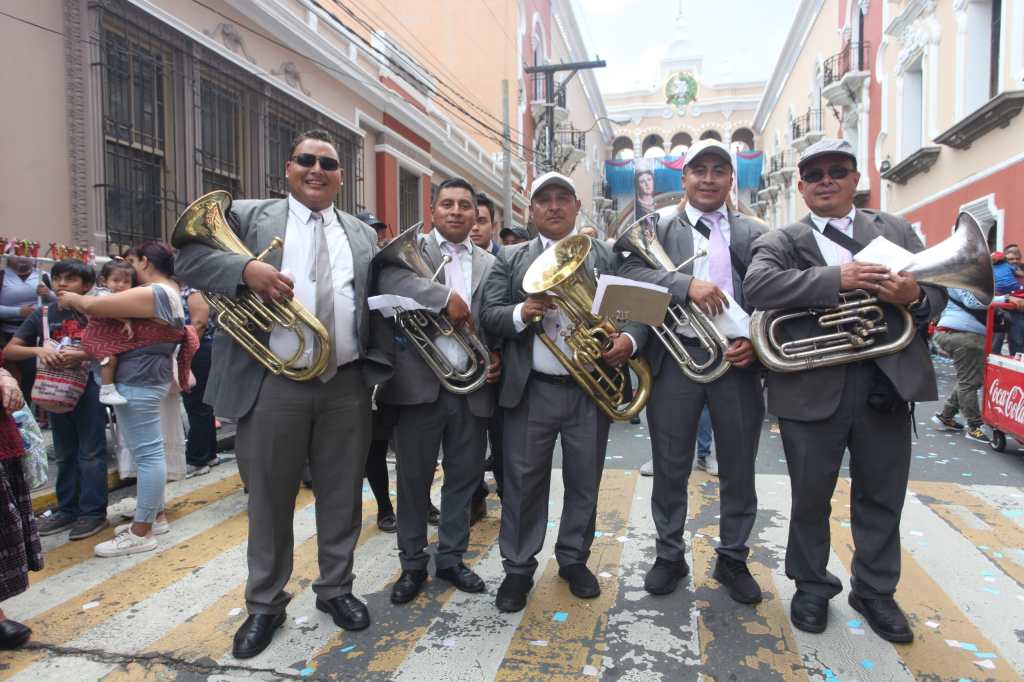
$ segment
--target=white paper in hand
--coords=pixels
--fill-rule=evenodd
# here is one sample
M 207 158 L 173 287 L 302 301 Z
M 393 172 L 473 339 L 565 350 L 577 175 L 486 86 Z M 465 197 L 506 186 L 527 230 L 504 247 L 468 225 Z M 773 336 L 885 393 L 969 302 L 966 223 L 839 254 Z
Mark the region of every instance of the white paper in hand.
M 727 339 L 732 340 L 740 338 L 750 338 L 750 317 L 727 291 L 723 291 L 730 305 L 720 314 L 711 318 L 714 325 Z
M 854 256 L 856 262 L 878 264 L 887 267 L 891 272 L 896 273 L 902 272 L 911 264 L 914 254 L 883 237 L 879 236 L 872 240 L 867 246 Z
M 410 298 L 397 295 L 385 294 L 368 297 L 367 302 L 370 310 L 379 310 L 384 317 L 394 317 L 398 309 L 404 312 L 425 309 L 426 308 Z

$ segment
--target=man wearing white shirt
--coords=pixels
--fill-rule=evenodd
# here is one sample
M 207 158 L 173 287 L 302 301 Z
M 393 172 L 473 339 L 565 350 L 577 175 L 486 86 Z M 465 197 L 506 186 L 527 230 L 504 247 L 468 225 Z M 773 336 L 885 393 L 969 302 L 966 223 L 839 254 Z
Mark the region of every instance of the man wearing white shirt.
M 761 385 L 751 343 L 746 337 L 732 338 L 723 358 L 733 365 L 717 380 L 705 384 L 689 379 L 660 342 L 647 345 L 647 357 L 655 378 L 647 411 L 653 458 L 652 515 L 658 532 L 657 558 L 644 579 L 645 590 L 656 595 L 670 594 L 688 573 L 683 534 L 687 511 L 687 488 L 701 413 L 707 404 L 714 433 L 721 486 L 720 540 L 713 576 L 726 587 L 730 596 L 739 603 L 753 604 L 761 601 L 761 590 L 747 568 L 748 544 L 757 509 L 753 472 L 764 410 Z M 672 219 L 663 219 L 655 227 L 657 238 L 673 261 L 680 264 L 702 249 L 708 254 L 678 272 L 652 268 L 635 254 L 625 260 L 622 275 L 667 287 L 673 297 L 672 304 L 694 304 L 711 317 L 722 312 L 730 299 L 744 307 L 742 280 L 754 240 L 766 230 L 762 223 L 728 208 L 726 201 L 734 179 L 730 151 L 719 141 L 703 140 L 688 150 L 683 170 L 684 206 Z M 696 362 L 707 362 L 708 355 L 689 326 L 676 329 L 677 337 Z
M 222 416 L 238 419 L 237 449 L 240 472 L 247 487 L 249 527 L 246 602 L 249 614 L 236 633 L 232 651 L 236 658 L 251 658 L 264 650 L 286 618 L 286 607 L 291 597 L 285 590 L 292 572 L 293 514 L 303 468 L 308 465 L 315 494 L 320 576 L 313 584 L 318 609 L 330 615 L 340 628 L 359 631 L 371 624 L 366 606 L 351 593 L 353 554 L 361 527 L 361 484 L 371 432 L 370 387 L 389 378 L 393 332 L 381 316 L 371 317 L 366 300 L 371 258 L 378 248 L 372 228 L 333 207 L 344 178 L 337 149 L 327 132 L 311 129 L 295 139 L 284 170 L 289 190 L 288 199 L 234 201 L 227 210 L 227 223 L 251 253 L 264 252 L 275 238 L 283 239 L 283 248 L 274 249 L 262 260 L 193 240 L 182 245 L 175 266 L 183 281 L 200 290 L 236 297 L 247 289 L 271 300 L 297 299 L 325 326 L 331 347 L 324 372 L 302 383 L 270 372 L 219 327 L 214 340 L 213 361 L 205 399 Z M 254 330 L 254 337 L 284 360 L 299 348 L 291 333 L 276 328 L 270 333 Z M 299 368 L 312 360 L 308 352 L 294 362 Z
M 769 372 L 767 379 L 768 411 L 778 416 L 792 490 L 792 505 L 785 567 L 797 589 L 790 607 L 791 622 L 799 629 L 817 634 L 827 628 L 829 599 L 843 591 L 840 580 L 829 572 L 831 499 L 846 450 L 850 455 L 852 533 L 855 541 L 849 602 L 881 637 L 900 644 L 912 641 L 914 632 L 893 597 L 900 577 L 900 520 L 906 493 L 911 453 L 911 413 L 908 403 L 937 400 L 935 373 L 923 335 L 919 334 L 900 352 L 862 361 L 791 372 Z M 825 138 L 805 149 L 798 163 L 800 191 L 811 213 L 800 221 L 766 234 L 757 241 L 743 287 L 749 302 L 760 309 L 830 308 L 838 305 L 841 290 L 861 289 L 879 297 L 890 335 L 903 332 L 898 305 L 907 307 L 915 325 L 924 326 L 946 305 L 946 291 L 940 287 L 918 284 L 912 275 L 891 272 L 884 266 L 852 260 L 854 253 L 880 235 L 912 253 L 922 250 L 921 242 L 907 221 L 891 214 L 855 208 L 853 202 L 859 178 L 856 156 L 849 141 Z M 788 324 L 787 338 L 804 339 L 824 333 L 813 315 Z M 892 336 L 874 342 L 888 343 Z
M 501 249 L 484 289 L 483 329 L 501 342 L 503 368 L 499 406 L 505 409 L 502 518 L 499 540 L 506 576 L 496 596 L 496 605 L 501 611 L 514 612 L 524 608 L 546 532 L 552 457 L 556 438 L 561 438 L 565 494 L 555 553 L 560 576 L 567 581 L 573 594 L 584 599 L 600 595 L 598 582 L 586 565 L 594 535 L 598 492 L 607 445 L 609 420 L 539 338 L 544 333 L 571 357 L 563 336 L 569 323 L 547 294 L 526 295 L 523 289 L 523 274 L 544 250 L 573 231 L 580 205 L 572 179 L 552 171 L 535 179 L 530 190 L 530 213 L 539 234 L 533 240 Z M 647 331 L 645 325 L 627 324 L 603 356 L 603 361 L 618 368 L 643 346 Z M 591 250 L 583 267 L 601 273 L 616 274 L 619 260 L 603 242 L 591 239 Z
M 483 580 L 462 562 L 469 540 L 469 502 L 481 479 L 486 449 L 486 425 L 494 409 L 495 397 L 493 387 L 500 374 L 500 356 L 492 351 L 485 384 L 470 394 L 456 394 L 446 389 L 409 340 L 398 333 L 394 377 L 379 391 L 378 403 L 395 406 L 397 413 L 395 432 L 398 496 L 398 545 L 402 571 L 391 592 L 391 602 L 402 605 L 416 598 L 428 576 L 427 531 L 431 487 L 439 451 L 443 447 L 444 482 L 442 486 L 435 575 L 465 592 L 483 592 Z M 445 264 L 434 282 L 390 261 L 390 249 L 401 248 L 401 238 L 381 252 L 377 293 L 408 296 L 435 313 L 442 312 L 454 324 L 478 332 L 483 283 L 490 271 L 495 258 L 468 238 L 477 217 L 476 197 L 472 185 L 459 177 L 440 183 L 432 207 L 432 231 L 419 237 L 417 248 L 431 270 Z M 434 334 L 434 342 L 456 369 L 467 370 L 472 359 L 453 339 Z

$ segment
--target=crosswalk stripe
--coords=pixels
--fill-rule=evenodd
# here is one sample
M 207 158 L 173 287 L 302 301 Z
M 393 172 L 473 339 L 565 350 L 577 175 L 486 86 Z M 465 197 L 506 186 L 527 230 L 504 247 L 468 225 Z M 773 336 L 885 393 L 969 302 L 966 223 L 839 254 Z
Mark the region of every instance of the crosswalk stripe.
M 247 516 L 243 511 L 195 535 L 187 542 L 182 542 L 154 555 L 146 552 L 146 558 L 134 565 L 133 574 L 128 580 L 122 572 L 117 572 L 102 582 L 30 620 L 28 624 L 34 631 L 34 642 L 61 645 L 74 639 L 111 618 L 124 609 L 171 585 L 187 572 L 199 569 L 229 548 L 243 541 L 247 531 Z M 27 648 L 13 653 L 7 673 L 19 671 L 44 657 L 37 649 Z M 299 494 L 296 506 L 304 506 L 312 502 L 312 493 L 303 489 Z
M 558 563 L 550 560 L 531 594 L 521 622 L 495 678 L 499 680 L 535 679 L 541 676 L 580 676 L 587 665 L 600 671 L 603 661 L 604 635 L 609 607 L 614 603 L 618 593 L 618 581 L 603 581 L 601 595 L 594 599 L 580 600 L 571 594 L 566 583 L 557 577 Z M 617 571 L 622 549 L 619 537 L 628 538 L 628 519 L 637 476 L 631 471 L 610 470 L 604 472 L 599 495 L 596 527 L 604 532 L 599 542 L 595 540 L 589 565 L 595 573 Z M 535 641 L 547 641 L 547 646 L 530 645 Z
M 32 582 L 37 583 L 66 570 L 77 564 L 94 557 L 94 546 L 113 537 L 113 527 L 83 541 L 66 541 L 57 546 L 45 546 L 45 569 L 31 575 Z M 166 510 L 169 520 L 173 523 L 194 512 L 204 509 L 213 501 L 220 500 L 241 490 L 242 484 L 238 473 L 233 474 L 172 499 L 168 496 Z M 123 523 L 119 520 L 115 523 Z
M 1017 554 L 1017 550 L 1024 547 L 1024 528 L 1018 525 L 1000 509 L 996 508 L 987 500 L 959 486 L 951 484 L 928 482 L 915 482 L 910 486 L 918 499 L 977 548 L 986 547 L 983 551 L 990 561 L 1019 584 L 1024 584 L 1024 555 Z M 967 523 L 966 520 L 977 520 L 977 524 Z
M 910 645 L 895 645 L 902 659 L 917 679 L 970 679 L 980 673 L 993 680 L 1019 680 L 1019 675 L 1007 669 L 1005 665 L 984 672 L 975 664 L 976 658 L 968 651 L 948 645 L 946 640 L 968 643 L 984 653 L 996 653 L 1000 660 L 1004 656 L 980 629 L 976 627 L 941 585 L 935 581 L 909 551 L 904 546 L 901 558 L 902 569 L 901 586 L 895 595 L 914 627 L 915 641 Z M 849 527 L 850 482 L 843 478 L 837 486 L 833 501 L 832 528 L 832 548 L 850 571 L 853 551 L 852 533 Z M 940 629 L 932 629 L 925 624 L 930 621 L 942 623 Z

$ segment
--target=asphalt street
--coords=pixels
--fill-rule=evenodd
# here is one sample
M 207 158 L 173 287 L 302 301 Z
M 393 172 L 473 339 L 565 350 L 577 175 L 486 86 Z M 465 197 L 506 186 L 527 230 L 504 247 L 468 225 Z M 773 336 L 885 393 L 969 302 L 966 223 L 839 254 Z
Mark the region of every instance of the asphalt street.
M 690 480 L 689 561 L 693 571 L 672 596 L 653 597 L 642 590 L 643 575 L 654 559 L 654 531 L 650 516 L 651 481 L 636 470 L 650 456 L 646 425 L 613 424 L 590 567 L 600 578 L 602 596 L 588 602 L 575 599 L 557 576 L 553 547 L 561 506 L 560 458 L 555 462 L 547 537 L 529 604 L 521 614 L 500 614 L 492 599 L 503 576 L 497 542 L 501 503 L 492 495 L 488 517 L 474 527 L 467 562 L 488 582 L 486 595 L 458 593 L 433 578 L 412 604 L 394 607 L 387 598 L 399 570 L 394 536 L 377 531 L 375 503 L 367 488 L 364 494 L 364 529 L 356 553 L 354 592 L 368 602 L 374 624 L 365 632 L 344 633 L 315 608 L 311 584 L 317 573 L 313 496 L 301 490 L 295 517 L 295 565 L 287 623 L 264 654 L 242 662 L 230 656 L 231 636 L 244 617 L 246 498 L 233 463 L 216 467 L 211 474 L 168 485 L 170 529 L 156 552 L 117 559 L 94 559 L 91 541 L 69 543 L 65 535 L 46 538 L 47 565 L 28 592 L 3 604 L 5 612 L 36 630 L 31 646 L 19 652 L 0 652 L 0 677 L 21 680 L 230 680 L 237 679 L 504 680 L 567 679 L 646 680 L 1019 680 L 1024 674 L 1024 462 L 1024 451 L 998 453 L 957 433 L 938 432 L 930 420 L 940 404 L 918 404 L 910 488 L 902 524 L 903 575 L 897 597 L 911 619 L 916 641 L 895 647 L 876 636 L 841 595 L 831 601 L 829 630 L 818 636 L 792 629 L 786 614 L 794 590 L 783 569 L 790 498 L 781 443 L 770 419 L 765 421 L 758 461 L 759 516 L 751 540 L 751 569 L 767 597 L 756 607 L 735 604 L 711 576 L 717 531 L 717 479 L 696 471 Z M 853 543 L 849 520 L 850 482 L 843 477 L 833 497 L 831 571 L 848 582 Z M 940 394 L 946 395 L 952 383 L 951 366 L 939 360 Z

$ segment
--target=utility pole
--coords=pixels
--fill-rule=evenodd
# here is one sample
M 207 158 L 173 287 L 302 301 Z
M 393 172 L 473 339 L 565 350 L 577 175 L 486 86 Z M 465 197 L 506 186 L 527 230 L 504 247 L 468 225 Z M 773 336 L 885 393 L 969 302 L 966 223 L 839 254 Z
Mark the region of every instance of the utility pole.
M 508 79 L 502 79 L 502 88 L 503 135 L 502 139 L 503 155 L 503 192 L 504 214 L 503 219 L 504 227 L 512 228 L 513 224 L 511 161 L 511 146 L 509 92 L 509 83 Z
M 607 63 L 603 60 L 532 66 L 525 67 L 524 72 L 530 74 L 543 74 L 545 79 L 546 132 L 547 152 L 547 165 L 549 170 L 555 170 L 555 131 L 554 112 L 556 97 L 565 90 L 567 84 L 579 70 L 605 67 Z M 569 76 L 556 86 L 555 81 L 555 74 L 563 71 L 570 71 Z

